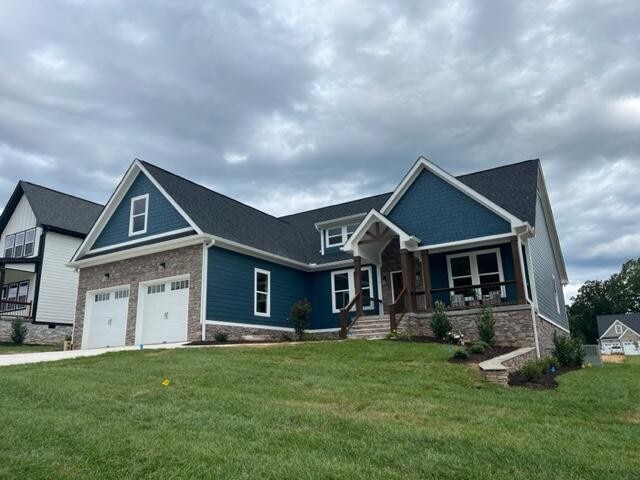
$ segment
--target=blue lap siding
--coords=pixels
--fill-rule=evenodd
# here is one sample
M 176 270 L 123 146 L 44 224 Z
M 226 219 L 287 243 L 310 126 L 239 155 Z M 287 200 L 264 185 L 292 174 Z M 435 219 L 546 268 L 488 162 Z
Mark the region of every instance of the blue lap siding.
M 426 170 L 421 172 L 414 182 L 405 193 L 387 216 L 393 222 L 409 234 L 420 238 L 422 245 L 432 245 L 510 232 L 510 224 L 505 220 L 440 178 Z
M 184 218 L 155 186 L 144 173 L 139 173 L 91 248 L 100 248 L 115 245 L 133 240 L 143 239 L 147 237 L 189 227 L 188 223 Z M 129 236 L 129 225 L 131 202 L 132 198 L 149 193 L 147 229 L 145 234 Z
M 306 297 L 310 302 L 312 309 L 310 330 L 339 328 L 339 315 L 332 312 L 331 271 L 326 271 L 310 273 L 217 247 L 211 247 L 208 251 L 207 296 L 206 315 L 208 320 L 271 327 L 290 327 L 288 317 L 292 304 Z M 271 279 L 271 316 L 267 317 L 254 315 L 254 274 L 255 268 L 269 271 Z M 376 268 L 372 267 L 372 279 L 375 296 L 377 293 Z

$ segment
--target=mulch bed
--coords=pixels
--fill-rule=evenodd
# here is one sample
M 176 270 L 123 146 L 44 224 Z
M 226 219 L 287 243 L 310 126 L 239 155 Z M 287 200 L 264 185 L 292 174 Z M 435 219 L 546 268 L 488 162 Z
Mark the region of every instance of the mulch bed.
M 515 350 L 518 347 L 487 347 L 483 353 L 474 353 L 468 352 L 470 357 L 466 358 L 449 358 L 447 362 L 462 364 L 471 363 L 473 364 L 482 362 L 510 352 Z M 452 353 L 455 348 L 464 348 L 458 346 L 452 345 Z
M 533 389 L 555 389 L 558 385 L 556 378 L 558 375 L 579 369 L 579 367 L 570 368 L 566 367 L 561 367 L 556 370 L 555 373 L 547 373 L 536 379 L 528 380 L 523 377 L 520 372 L 513 372 L 508 375 L 508 385 L 528 388 Z

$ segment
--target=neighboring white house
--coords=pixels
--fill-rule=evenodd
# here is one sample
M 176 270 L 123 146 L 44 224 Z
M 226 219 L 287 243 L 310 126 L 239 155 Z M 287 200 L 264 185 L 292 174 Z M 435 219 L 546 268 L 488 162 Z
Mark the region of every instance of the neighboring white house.
M 75 303 L 78 280 L 78 273 L 65 265 L 72 257 L 103 208 L 98 204 L 20 180 L 0 216 L 0 323 L 0 341 L 8 341 L 11 330 L 11 321 L 17 317 L 29 322 L 26 342 L 31 343 L 59 342 L 71 333 L 75 315 Z
M 640 318 L 640 314 L 636 313 L 632 314 L 610 315 L 597 316 L 597 321 L 600 338 L 601 352 L 604 354 L 640 355 Z

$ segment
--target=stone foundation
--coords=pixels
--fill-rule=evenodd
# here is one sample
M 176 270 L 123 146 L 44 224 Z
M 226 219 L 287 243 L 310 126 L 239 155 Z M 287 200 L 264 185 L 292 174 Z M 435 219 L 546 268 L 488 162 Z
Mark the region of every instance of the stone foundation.
M 110 263 L 80 269 L 76 307 L 75 326 L 73 334 L 73 349 L 81 348 L 85 311 L 86 295 L 89 291 L 127 285 L 129 286 L 129 297 L 126 334 L 126 345 L 134 345 L 135 337 L 139 283 L 180 275 L 189 274 L 188 337 L 189 341 L 201 340 L 200 306 L 201 298 L 202 262 L 203 246 L 199 244 Z M 159 265 L 164 264 L 164 269 Z
M 508 307 L 495 307 L 493 311 L 496 322 L 495 327 L 495 346 L 531 347 L 535 345 L 531 312 L 531 308 L 527 306 L 512 306 Z M 451 311 L 446 313 L 452 323 L 453 330 L 462 332 L 466 343 L 478 341 L 479 337 L 474 320 L 481 312 L 480 308 L 460 311 Z M 415 336 L 425 336 L 434 337 L 430 324 L 432 313 L 427 314 L 406 314 L 401 321 L 397 330 Z
M 295 332 L 291 331 L 275 330 L 260 328 L 243 327 L 224 325 L 207 324 L 206 329 L 206 341 L 215 341 L 215 334 L 219 332 L 227 333 L 229 341 L 239 341 L 245 336 L 250 336 L 270 341 L 283 341 L 288 339 L 295 340 L 296 338 Z M 320 332 L 318 333 L 310 332 L 307 334 L 317 338 L 326 339 L 339 339 L 339 331 L 334 332 Z
M 27 334 L 24 344 L 62 344 L 67 336 L 72 336 L 73 325 L 55 325 L 51 328 L 46 324 L 33 323 L 26 321 L 24 323 L 27 327 Z M 0 342 L 11 342 L 12 324 L 12 320 L 6 319 L 0 319 Z
M 537 324 L 536 324 L 540 349 L 540 353 L 542 357 L 553 355 L 554 347 L 553 340 L 554 332 L 556 332 L 560 335 L 565 336 L 569 335 L 567 332 L 557 327 L 539 316 L 537 316 Z

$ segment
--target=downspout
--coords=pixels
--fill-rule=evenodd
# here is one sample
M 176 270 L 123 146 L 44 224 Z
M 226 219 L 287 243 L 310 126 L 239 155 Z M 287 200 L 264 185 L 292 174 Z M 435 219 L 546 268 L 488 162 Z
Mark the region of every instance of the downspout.
M 202 271 L 201 272 L 201 303 L 200 307 L 201 311 L 201 340 L 206 341 L 206 318 L 207 296 L 208 265 L 208 248 L 215 243 L 214 239 L 208 238 L 203 241 Z
M 536 351 L 536 356 L 539 360 L 541 357 L 538 331 L 537 326 L 537 317 L 533 298 L 527 298 L 531 308 L 531 313 L 534 338 L 534 343 Z M 525 280 L 527 279 L 526 272 L 524 264 L 525 260 L 522 255 L 522 249 L 523 243 L 521 235 L 528 232 L 524 232 L 517 235 L 518 241 L 518 256 L 520 259 L 520 266 L 522 271 L 522 275 Z M 532 267 L 532 262 L 529 262 L 529 285 L 531 292 L 531 297 L 535 296 L 534 290 L 534 286 L 532 283 L 532 279 L 534 275 Z M 529 250 L 525 245 L 525 251 Z M 527 294 L 526 289 L 525 290 L 525 294 Z

